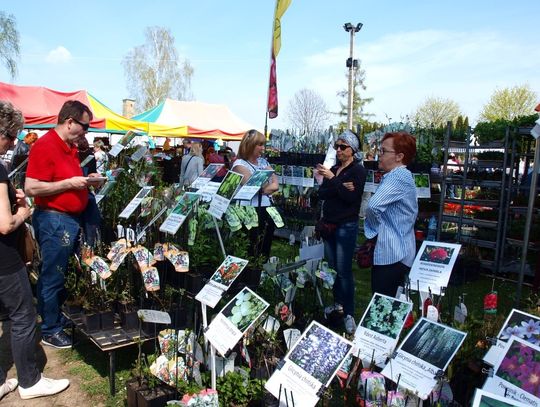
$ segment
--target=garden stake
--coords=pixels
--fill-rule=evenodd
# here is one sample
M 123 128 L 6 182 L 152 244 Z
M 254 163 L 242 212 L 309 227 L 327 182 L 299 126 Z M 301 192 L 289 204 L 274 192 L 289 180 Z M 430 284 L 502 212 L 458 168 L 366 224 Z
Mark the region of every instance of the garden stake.
M 287 394 L 287 390 L 286 388 L 284 392 L 286 405 L 287 407 L 289 406 Z
M 291 397 L 292 407 L 295 407 L 294 396 L 293 397 L 293 393 L 291 390 Z
M 371 371 L 373 374 L 374 362 L 374 357 L 375 349 L 373 349 L 370 363 Z

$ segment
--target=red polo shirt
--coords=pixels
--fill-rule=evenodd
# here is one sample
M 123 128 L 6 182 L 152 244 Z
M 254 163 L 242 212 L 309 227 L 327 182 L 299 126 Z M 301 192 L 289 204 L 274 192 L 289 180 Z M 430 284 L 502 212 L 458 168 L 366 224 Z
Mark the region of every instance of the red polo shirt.
M 30 150 L 29 159 L 26 176 L 32 178 L 42 181 L 51 182 L 59 181 L 70 178 L 74 176 L 83 176 L 83 174 L 78 156 L 78 149 L 74 146 L 68 146 L 60 137 L 56 131 L 52 129 L 36 141 Z M 73 214 L 80 214 L 86 207 L 88 200 L 88 191 L 85 189 L 80 190 L 72 189 L 58 194 L 46 196 L 36 196 L 34 199 L 36 205 L 42 208 L 46 208 L 68 213 Z

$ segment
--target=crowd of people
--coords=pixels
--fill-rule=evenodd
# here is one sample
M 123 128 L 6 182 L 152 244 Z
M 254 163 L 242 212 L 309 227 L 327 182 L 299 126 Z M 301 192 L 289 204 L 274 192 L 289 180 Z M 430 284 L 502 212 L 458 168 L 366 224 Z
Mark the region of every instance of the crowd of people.
M 5 166 L 0 165 L 0 308 L 5 310 L 11 323 L 12 354 L 19 379 L 7 379 L 5 372 L 0 369 L 0 398 L 18 386 L 20 396 L 24 399 L 55 394 L 70 386 L 67 379 L 54 380 L 44 377 L 38 368 L 35 356 L 38 335 L 43 345 L 63 349 L 72 347 L 71 337 L 64 331 L 68 323 L 60 310 L 66 297 L 65 274 L 69 259 L 76 249 L 81 230 L 99 227 L 99 212 L 88 187 L 100 187 L 108 167 L 108 156 L 103 141 L 98 139 L 90 146 L 86 138 L 93 116 L 92 111 L 80 101 L 68 101 L 61 108 L 56 126 L 38 139 L 36 133 L 29 133 L 17 143 L 12 168 L 26 165 L 24 189 L 14 189 Z M 380 186 L 365 206 L 365 237 L 376 241 L 371 277 L 373 291 L 393 296 L 411 266 L 415 253 L 414 224 L 418 211 L 414 181 L 411 173 L 406 167 L 416 155 L 416 141 L 409 133 L 398 132 L 385 134 L 380 148 L 378 166 L 384 173 Z M 338 136 L 335 145 L 337 163 L 329 168 L 319 163 L 314 171 L 323 179 L 318 192 L 323 204 L 321 221 L 328 232 L 323 235 L 325 258 L 337 274 L 333 290 L 334 303 L 325 308 L 325 315 L 335 314 L 342 315 L 346 332 L 353 335 L 355 328 L 355 289 L 352 271 L 352 261 L 359 231 L 359 218 L 367 173 L 360 159 L 360 143 L 356 134 L 348 130 Z M 210 143 L 184 140 L 181 146 L 174 148 L 168 138 L 161 150 L 164 161 L 176 160 L 179 169 L 166 177 L 188 188 L 201 173 L 205 165 L 219 163 L 243 176 L 244 184 L 256 170 L 272 170 L 271 164 L 263 157 L 266 140 L 265 135 L 255 130 L 244 133 L 237 155 L 228 147 L 216 151 Z M 248 255 L 269 259 L 275 226 L 271 216 L 272 195 L 280 188 L 275 173 L 252 199 L 240 204 L 255 207 L 260 224 L 249 231 L 250 246 Z M 30 216 L 40 250 L 42 262 L 37 283 L 37 311 L 41 318 L 40 327 L 36 323 L 36 314 L 26 268 L 17 250 L 17 239 Z M 23 126 L 23 115 L 8 102 L 0 101 L 0 155 L 11 149 Z M 34 200 L 33 210 L 29 207 L 27 197 Z

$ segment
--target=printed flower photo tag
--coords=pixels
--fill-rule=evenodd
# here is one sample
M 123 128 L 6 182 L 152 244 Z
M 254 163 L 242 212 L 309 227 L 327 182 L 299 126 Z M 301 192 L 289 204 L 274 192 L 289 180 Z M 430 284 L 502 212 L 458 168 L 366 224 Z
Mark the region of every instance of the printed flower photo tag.
M 156 243 L 154 246 L 154 253 L 153 255 L 155 260 L 158 261 L 164 261 L 165 259 L 165 257 L 164 252 L 165 248 L 164 244 L 160 243 Z
M 189 256 L 188 252 L 184 251 L 180 251 L 177 255 L 171 255 L 169 259 L 177 272 L 188 272 L 189 270 Z
M 110 270 L 115 272 L 122 263 L 127 255 L 130 251 L 130 249 L 126 249 L 124 250 L 119 251 L 115 254 L 114 254 L 111 260 Z
M 106 261 L 102 258 L 98 256 L 93 256 L 85 260 L 84 262 L 104 280 L 111 276 L 111 271 Z
M 142 276 L 146 291 L 156 291 L 160 289 L 160 281 L 158 272 L 156 267 L 150 267 L 142 271 Z
M 125 238 L 123 238 L 112 243 L 111 248 L 109 252 L 106 257 L 110 260 L 112 260 L 114 256 L 121 252 L 126 250 L 129 246 L 129 244 Z
M 145 269 L 155 264 L 155 260 L 153 255 L 148 249 L 140 245 L 133 248 L 132 252 L 141 270 Z
M 170 381 L 169 367 L 168 369 L 169 360 L 164 355 L 160 355 L 150 367 L 150 372 L 159 379 L 166 383 Z

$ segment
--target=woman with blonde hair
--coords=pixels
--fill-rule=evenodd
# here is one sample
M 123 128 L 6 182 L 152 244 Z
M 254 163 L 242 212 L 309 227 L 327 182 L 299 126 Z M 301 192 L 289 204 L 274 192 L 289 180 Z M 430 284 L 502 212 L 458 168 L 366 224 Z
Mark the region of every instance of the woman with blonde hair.
M 202 146 L 200 142 L 191 142 L 191 148 L 189 154 L 182 157 L 180 172 L 180 185 L 188 188 L 203 171 L 203 167 L 204 161 L 202 153 Z

